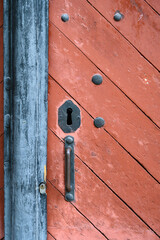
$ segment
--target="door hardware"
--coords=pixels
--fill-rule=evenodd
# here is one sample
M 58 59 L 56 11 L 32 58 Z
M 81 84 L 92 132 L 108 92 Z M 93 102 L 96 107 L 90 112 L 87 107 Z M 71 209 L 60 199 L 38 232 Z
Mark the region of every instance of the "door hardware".
M 74 138 L 71 136 L 66 136 L 65 139 L 65 199 L 68 201 L 72 201 L 74 200 L 74 196 L 75 180 L 74 162 Z
M 95 127 L 100 128 L 104 126 L 105 122 L 105 120 L 103 118 L 99 117 L 98 117 L 94 119 L 94 123 Z
M 103 79 L 101 75 L 99 74 L 95 74 L 94 76 L 93 74 L 92 81 L 95 85 L 99 85 L 102 84 Z
M 59 107 L 58 112 L 58 123 L 60 127 L 63 131 L 63 132 L 68 133 L 74 132 L 80 127 L 81 121 L 80 110 L 71 100 L 67 100 L 63 105 Z

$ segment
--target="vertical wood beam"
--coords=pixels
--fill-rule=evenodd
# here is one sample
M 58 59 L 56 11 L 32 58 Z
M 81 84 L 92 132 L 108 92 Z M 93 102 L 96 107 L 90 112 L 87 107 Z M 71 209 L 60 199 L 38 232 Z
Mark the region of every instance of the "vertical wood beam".
M 46 195 L 41 195 L 39 191 L 39 184 L 45 181 L 47 152 L 47 108 L 48 104 L 47 100 L 48 88 L 48 0 L 4 0 L 4 172 L 5 208 L 5 240 L 17 239 L 26 240 L 44 240 L 47 238 L 46 209 Z

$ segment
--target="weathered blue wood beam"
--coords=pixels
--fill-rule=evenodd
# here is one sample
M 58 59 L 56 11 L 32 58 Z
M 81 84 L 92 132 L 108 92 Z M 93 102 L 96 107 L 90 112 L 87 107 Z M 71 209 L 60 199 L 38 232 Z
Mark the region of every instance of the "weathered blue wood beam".
M 46 172 L 47 146 L 47 114 L 48 74 L 48 0 L 4 0 L 4 178 L 5 200 L 5 240 L 43 240 L 47 239 L 47 226 L 46 222 L 47 217 L 46 208 L 46 196 L 39 193 L 39 184 L 46 181 Z

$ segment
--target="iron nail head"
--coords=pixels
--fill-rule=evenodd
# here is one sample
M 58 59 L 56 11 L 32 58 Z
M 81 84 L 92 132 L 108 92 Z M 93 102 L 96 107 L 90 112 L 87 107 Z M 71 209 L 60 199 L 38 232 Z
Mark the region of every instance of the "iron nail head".
M 69 19 L 69 15 L 66 13 L 65 13 L 61 15 L 61 19 L 63 22 L 67 22 Z
M 65 199 L 68 201 L 73 201 L 74 199 L 73 194 L 69 193 L 66 193 Z
M 100 128 L 104 126 L 105 122 L 103 118 L 99 117 L 98 117 L 94 119 L 94 123 L 95 127 Z
M 102 83 L 103 79 L 101 75 L 99 74 L 95 74 L 94 76 L 93 74 L 92 81 L 95 85 L 100 85 Z
M 114 15 L 114 19 L 115 21 L 119 21 L 124 17 L 123 14 L 121 14 L 119 10 L 117 10 Z

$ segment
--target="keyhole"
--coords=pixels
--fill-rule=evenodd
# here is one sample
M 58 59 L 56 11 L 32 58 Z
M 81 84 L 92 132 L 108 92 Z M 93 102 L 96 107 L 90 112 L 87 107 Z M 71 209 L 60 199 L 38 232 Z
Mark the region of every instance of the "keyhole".
M 73 112 L 72 108 L 68 108 L 67 111 L 67 125 L 72 125 L 72 112 Z

